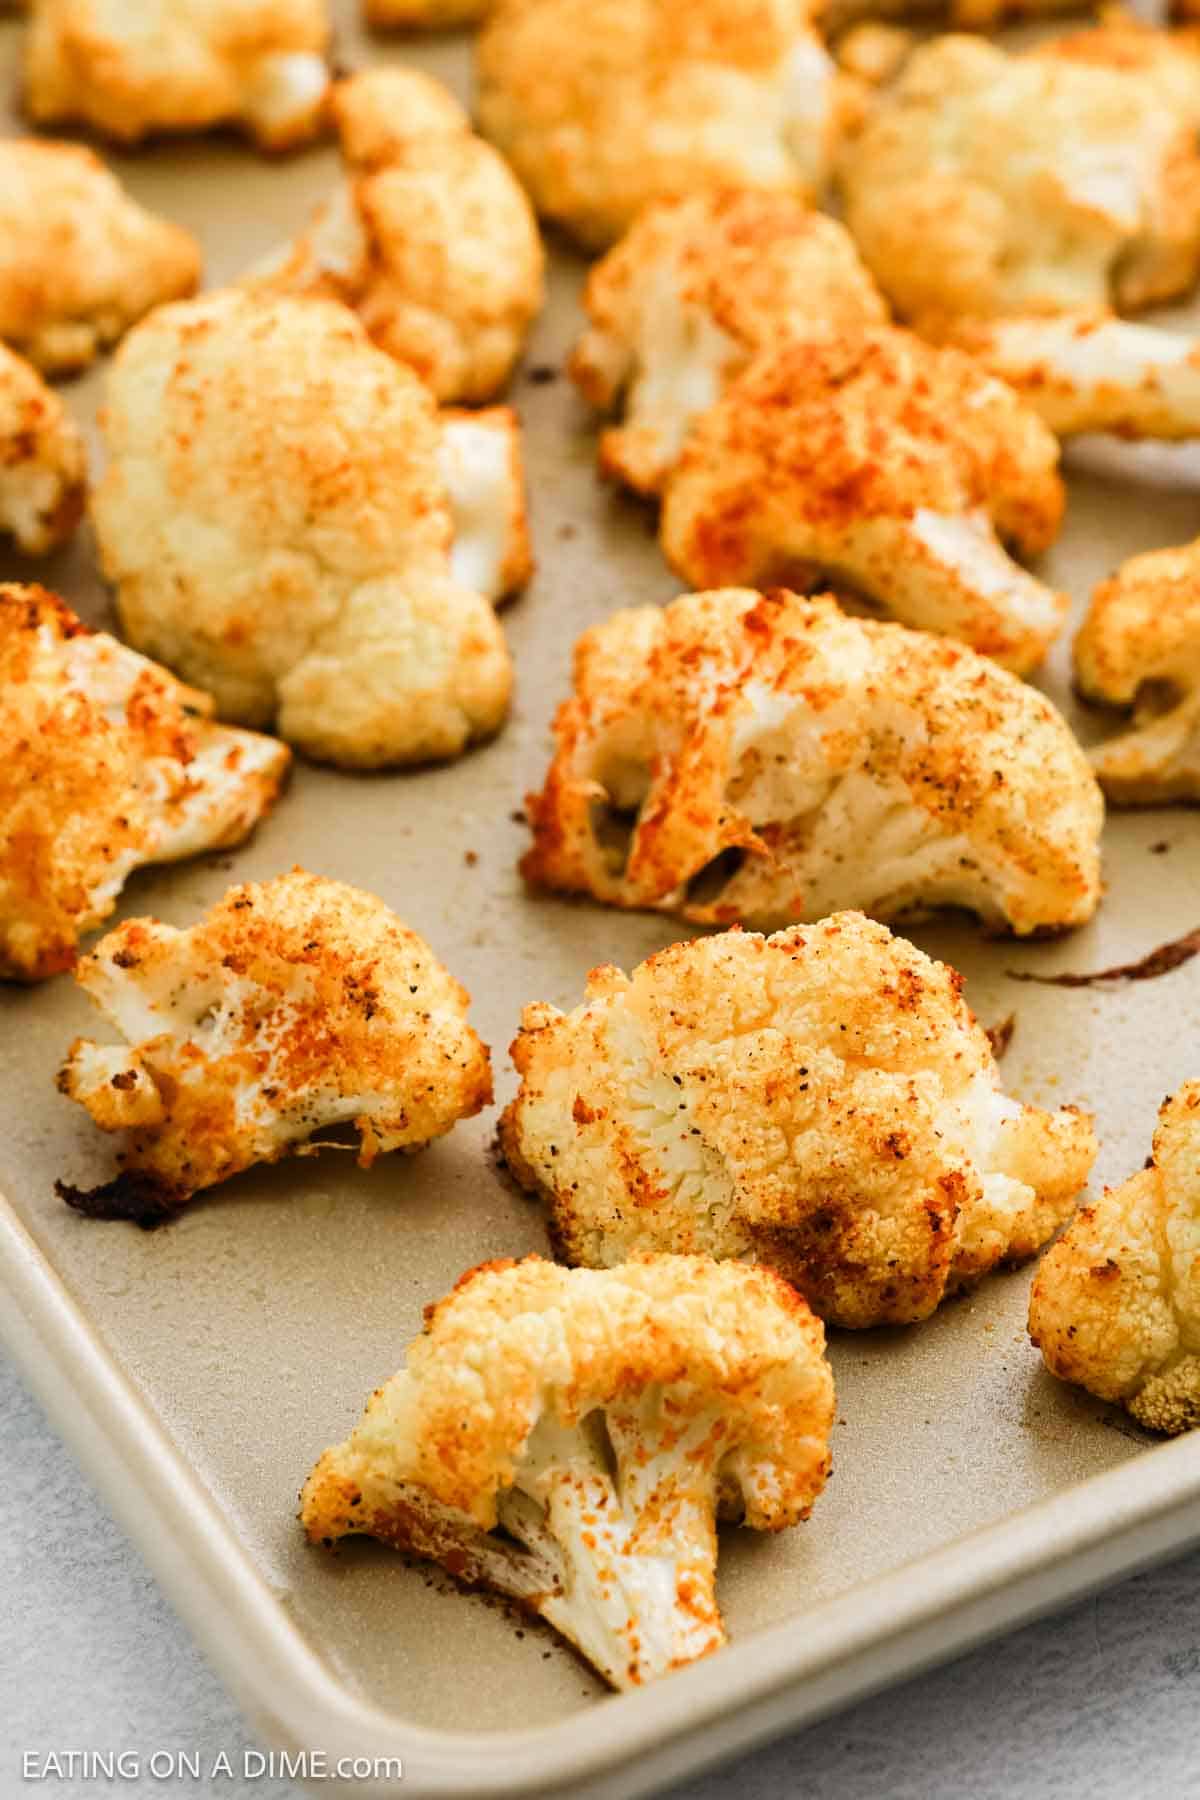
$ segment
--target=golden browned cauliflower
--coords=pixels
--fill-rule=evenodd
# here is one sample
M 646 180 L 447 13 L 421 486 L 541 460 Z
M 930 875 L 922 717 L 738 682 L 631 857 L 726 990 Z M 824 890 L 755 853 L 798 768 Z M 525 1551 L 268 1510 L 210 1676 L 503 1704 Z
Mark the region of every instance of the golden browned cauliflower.
M 0 142 L 0 336 L 47 373 L 63 373 L 82 368 L 155 305 L 192 293 L 201 274 L 199 248 L 189 232 L 138 207 L 91 150 L 69 144 L 18 139 Z
M 609 966 L 590 973 L 584 1003 L 565 1015 L 546 1003 L 528 1006 L 512 1052 L 522 1084 L 502 1120 L 501 1141 L 510 1169 L 547 1204 L 554 1239 L 569 1262 L 605 1267 L 646 1249 L 766 1262 L 793 1284 L 823 1318 L 851 1328 L 912 1322 L 930 1316 L 942 1299 L 1005 1261 L 1033 1255 L 1068 1214 L 1096 1155 L 1090 1117 L 1070 1107 L 1048 1114 L 1004 1095 L 988 1038 L 963 1001 L 959 974 L 855 912 L 765 937 L 737 931 L 672 946 L 627 975 Z
M 620 236 L 647 201 L 730 183 L 815 195 L 825 186 L 838 110 L 833 65 L 811 25 L 807 0 L 498 0 L 477 43 L 478 111 L 483 129 L 507 156 L 541 212 L 586 245 L 602 249 Z
M 322 128 L 329 78 L 326 58 L 331 36 L 327 0 L 33 0 L 25 56 L 25 100 L 30 117 L 38 123 L 82 122 L 120 143 L 134 143 L 154 133 L 201 130 L 224 124 L 238 125 L 264 150 L 285 150 L 313 138 Z
M 70 537 L 83 511 L 86 488 L 86 454 L 82 436 L 63 405 L 30 364 L 0 344 L 0 536 L 7 534 L 25 554 L 44 554 Z
M 1087 699 L 1133 712 L 1132 727 L 1105 742 L 1092 752 L 1092 763 L 1107 795 L 1118 804 L 1153 805 L 1166 802 L 1200 800 L 1200 542 L 1134 556 L 1097 588 L 1074 647 L 1075 682 Z
M 220 714 L 250 724 L 269 725 L 313 757 L 347 766 L 377 767 L 455 755 L 503 723 L 512 680 L 508 652 L 490 600 L 459 571 L 501 574 L 510 552 L 512 423 L 504 412 L 465 420 L 470 442 L 455 452 L 429 392 L 416 376 L 372 346 L 357 318 L 337 303 L 226 291 L 159 311 L 128 336 L 110 371 L 104 424 L 110 464 L 91 504 L 101 554 L 130 641 L 214 693 Z M 456 502 L 465 528 L 455 536 Z
M 584 298 L 591 323 L 573 352 L 569 371 L 593 407 L 608 412 L 622 410 L 622 422 L 603 432 L 600 460 L 606 471 L 644 493 L 657 492 L 680 453 L 689 427 L 757 353 L 790 336 L 880 325 L 887 320 L 886 306 L 843 227 L 793 194 L 725 188 L 652 204 L 590 273 Z
M 694 587 L 830 584 L 908 624 L 959 639 L 1021 674 L 1038 665 L 1063 623 L 1069 602 L 1014 561 L 1005 544 L 1029 555 L 1046 548 L 1055 536 L 1064 504 L 1057 445 L 1050 431 L 1010 389 L 957 350 L 935 348 L 905 332 L 885 328 L 784 343 L 758 357 L 694 425 L 666 484 L 660 539 L 671 566 Z
M 1106 1189 L 1101 1199 L 1080 1209 L 1062 1239 L 1051 1249 L 1037 1273 L 1030 1297 L 1029 1332 L 1051 1372 L 1109 1401 L 1120 1402 L 1145 1428 L 1175 1434 L 1200 1425 L 1200 1082 L 1188 1082 L 1162 1104 L 1150 1162 L 1116 1189 Z
M 490 1056 L 467 1020 L 469 997 L 424 942 L 373 895 L 297 868 L 268 882 L 235 886 L 197 923 L 184 931 L 147 917 L 123 922 L 77 967 L 77 979 L 107 1020 L 128 1041 L 120 1046 L 76 1039 L 58 1079 L 62 1092 L 85 1106 L 100 1129 L 123 1134 L 122 1174 L 91 1194 L 63 1194 L 95 1216 L 156 1218 L 201 1191 L 250 1166 L 324 1148 L 314 1134 L 349 1124 L 359 1133 L 358 1163 L 365 1168 L 382 1152 L 419 1149 L 491 1102 Z
M 897 626 L 846 618 L 830 598 L 729 591 L 683 597 L 666 608 L 623 610 L 583 635 L 575 652 L 575 692 L 555 718 L 556 753 L 543 790 L 526 801 L 535 841 L 521 868 L 533 883 L 631 908 L 655 908 L 702 924 L 750 923 L 765 928 L 851 906 L 890 919 L 942 906 L 966 907 L 988 924 L 1024 934 L 1069 928 L 1090 919 L 1100 899 L 1101 796 L 1082 751 L 1048 698 L 963 647 Z
M 0 977 L 36 981 L 73 966 L 80 937 L 110 915 L 128 874 L 141 865 L 174 860 L 240 842 L 273 804 L 291 759 L 286 748 L 274 740 L 211 722 L 212 702 L 105 634 L 90 632 L 59 598 L 40 588 L 5 585 L 0 587 Z
M 648 1256 L 602 1272 L 562 1269 L 537 1257 L 486 1264 L 464 1275 L 447 1298 L 427 1309 L 425 1334 L 409 1346 L 406 1366 L 373 1395 L 348 1441 L 325 1452 L 304 1485 L 300 1517 L 310 1539 L 327 1545 L 349 1533 L 364 1533 L 442 1563 L 460 1582 L 499 1589 L 548 1621 L 616 1688 L 634 1688 L 719 1649 L 727 1641 L 716 1598 L 717 1517 L 776 1532 L 807 1517 L 827 1478 L 834 1397 L 821 1326 L 788 1285 L 768 1271 L 699 1257 Z
M 1178 74 L 1121 65 L 1116 46 L 1090 57 L 1061 50 L 1015 55 L 980 39 L 948 35 L 919 48 L 843 150 L 840 169 L 848 224 L 880 285 L 901 314 L 934 334 L 956 319 L 1143 306 L 1188 289 L 1200 264 L 1200 153 L 1196 141 L 1196 100 L 1182 101 Z M 1200 64 L 1188 57 L 1192 85 Z
M 1077 0 L 823 0 L 817 9 L 818 24 L 827 36 L 837 37 L 852 29 L 874 29 L 870 24 L 860 26 L 860 21 L 908 21 L 915 25 L 927 24 L 931 18 L 944 22 L 947 28 L 956 31 L 990 31 L 1005 24 L 1029 20 L 1078 9 Z
M 420 72 L 392 67 L 368 70 L 334 86 L 332 104 L 347 169 L 346 178 L 292 245 L 251 275 L 249 285 L 270 292 L 308 293 L 340 300 L 354 308 L 377 345 L 415 370 L 441 401 L 483 402 L 504 386 L 520 354 L 528 328 L 542 305 L 544 256 L 534 214 L 524 192 L 496 150 L 472 133 L 468 117 L 447 89 Z

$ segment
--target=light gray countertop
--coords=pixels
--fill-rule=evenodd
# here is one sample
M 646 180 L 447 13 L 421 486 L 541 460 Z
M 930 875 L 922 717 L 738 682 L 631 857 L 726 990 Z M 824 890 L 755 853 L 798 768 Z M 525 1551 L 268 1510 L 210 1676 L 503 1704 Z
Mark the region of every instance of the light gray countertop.
M 741 1800 L 772 1800 L 801 1793 L 815 1800 L 1074 1800 L 1181 1800 L 1200 1795 L 1200 1552 L 1131 1580 L 924 1677 L 888 1692 L 679 1790 L 698 1800 L 736 1793 Z M 0 1800 L 21 1795 L 202 1795 L 208 1800 L 299 1800 L 299 1790 L 288 1780 L 236 1776 L 213 1785 L 139 1777 L 117 1782 L 22 1779 L 22 1757 L 78 1749 L 139 1751 L 197 1750 L 209 1759 L 223 1749 L 235 1771 L 256 1742 L 132 1548 L 98 1501 L 13 1370 L 0 1360 L 0 1419 L 6 1476 L 0 1487 L 0 1684 Z

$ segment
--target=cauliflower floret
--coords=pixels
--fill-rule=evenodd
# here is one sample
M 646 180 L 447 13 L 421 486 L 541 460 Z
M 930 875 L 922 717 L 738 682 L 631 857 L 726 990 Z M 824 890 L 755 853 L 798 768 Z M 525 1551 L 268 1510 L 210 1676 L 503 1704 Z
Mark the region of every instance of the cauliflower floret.
M 562 1269 L 537 1257 L 486 1264 L 464 1275 L 448 1297 L 427 1310 L 425 1334 L 409 1347 L 406 1367 L 374 1393 L 350 1439 L 324 1453 L 303 1487 L 300 1517 L 311 1541 L 326 1543 L 357 1531 L 442 1563 L 463 1583 L 497 1588 L 549 1621 L 618 1689 L 636 1687 L 721 1648 L 726 1638 L 715 1594 L 718 1515 L 759 1530 L 778 1531 L 807 1517 L 827 1478 L 834 1396 L 821 1327 L 798 1296 L 771 1272 L 697 1257 L 649 1256 L 603 1272 Z
M 193 293 L 201 273 L 199 248 L 189 232 L 138 207 L 91 150 L 68 144 L 20 139 L 0 142 L 0 336 L 45 372 L 61 373 L 83 368 L 155 305 Z
M 82 436 L 60 400 L 28 363 L 0 344 L 0 534 L 8 534 L 27 555 L 47 552 L 70 538 L 83 512 L 86 489 L 86 454 Z
M 925 24 L 932 18 L 945 22 L 947 29 L 959 31 L 989 31 L 1009 23 L 1040 18 L 1077 9 L 1077 0 L 823 0 L 817 10 L 818 22 L 825 36 L 841 38 L 841 34 L 855 29 L 874 30 L 872 25 L 860 26 L 860 21 L 911 21 L 914 25 Z
M 40 124 L 63 121 L 82 122 L 120 143 L 132 143 L 158 132 L 203 130 L 221 124 L 238 124 L 263 150 L 284 150 L 312 139 L 323 127 L 329 79 L 326 57 L 331 36 L 327 0 L 33 0 L 25 57 L 25 98 L 30 117 Z
M 105 634 L 91 633 L 57 597 L 40 588 L 0 585 L 0 977 L 39 980 L 72 966 L 80 937 L 110 915 L 128 874 L 143 864 L 175 860 L 242 841 L 275 799 L 291 759 L 286 747 L 271 739 L 210 722 L 211 699 L 177 683 L 168 673 Z
M 1084 1387 L 1105 1400 L 1122 1403 L 1145 1428 L 1175 1434 L 1200 1424 L 1200 1082 L 1189 1082 L 1162 1104 L 1149 1165 L 1080 1211 L 1040 1266 L 1030 1296 L 1029 1333 L 1053 1375 Z
M 605 470 L 642 492 L 656 493 L 680 453 L 689 427 L 756 354 L 786 337 L 885 324 L 886 306 L 844 228 L 791 194 L 744 189 L 720 189 L 651 205 L 589 275 L 585 301 L 591 324 L 573 351 L 569 371 L 593 407 L 610 412 L 622 406 L 623 422 L 603 433 L 600 460 Z
M 313 1134 L 349 1124 L 359 1133 L 358 1163 L 367 1168 L 380 1152 L 419 1149 L 491 1102 L 489 1053 L 467 1021 L 469 997 L 419 936 L 369 893 L 295 869 L 270 881 L 234 887 L 197 923 L 184 931 L 152 919 L 130 919 L 111 932 L 77 968 L 77 980 L 128 1044 L 116 1046 L 76 1039 L 59 1076 L 60 1089 L 87 1109 L 101 1130 L 126 1134 L 117 1181 L 74 1201 L 98 1216 L 131 1216 L 153 1196 L 157 1213 L 255 1164 L 322 1149 Z
M 104 425 L 110 461 L 91 506 L 101 554 L 128 638 L 214 693 L 221 715 L 259 726 L 275 721 L 281 734 L 314 757 L 347 766 L 374 767 L 452 756 L 501 725 L 508 705 L 512 665 L 490 602 L 456 576 L 455 560 L 501 569 L 510 513 L 511 421 L 499 414 L 491 420 L 496 454 L 483 467 L 450 451 L 432 397 L 415 375 L 373 347 L 356 317 L 333 302 L 226 292 L 159 311 L 130 334 L 110 370 Z M 473 529 L 455 546 L 450 464 Z M 501 517 L 488 520 L 479 498 L 488 474 Z M 468 429 L 487 434 L 486 416 Z
M 1053 541 L 1064 508 L 1056 440 L 1014 393 L 959 351 L 933 347 L 903 331 L 881 329 L 785 343 L 759 356 L 694 425 L 666 485 L 660 540 L 671 566 L 696 588 L 732 585 L 827 585 L 884 610 L 906 624 L 957 638 L 1022 674 L 1037 666 L 1061 627 L 1070 603 L 1016 563 L 1003 545 L 1034 554 Z
M 666 608 L 623 610 L 582 636 L 575 653 L 575 695 L 560 708 L 555 725 L 557 751 L 543 790 L 526 801 L 535 844 L 521 866 L 529 881 L 629 908 L 655 908 L 703 924 L 751 923 L 764 928 L 850 906 L 889 918 L 955 905 L 1020 934 L 1068 928 L 1090 919 L 1099 901 L 1102 798 L 1083 753 L 1049 699 L 968 650 L 925 634 L 844 616 L 830 598 L 728 591 L 684 597 Z
M 811 26 L 807 0 L 499 0 L 478 41 L 479 115 L 482 127 L 504 152 L 543 215 L 563 226 L 585 245 L 601 249 L 619 237 L 648 201 L 730 182 L 814 195 L 825 186 L 836 123 L 837 99 L 834 67 Z
M 1187 290 L 1200 266 L 1200 153 L 1196 141 L 1196 99 L 1185 104 L 1179 91 L 1185 77 L 1194 85 L 1199 64 L 1192 54 L 1171 73 L 1122 65 L 1118 46 L 1097 31 L 1095 59 L 1057 49 L 1015 56 L 990 43 L 962 36 L 945 36 L 919 49 L 842 152 L 840 172 L 849 227 L 883 290 L 902 315 L 932 334 L 957 319 L 1142 306 Z
M 1176 800 L 1200 801 L 1200 542 L 1134 556 L 1095 590 L 1089 611 L 1073 648 L 1077 686 L 1087 699 L 1133 711 L 1132 728 L 1102 744 L 1092 754 L 1093 766 L 1109 798 L 1120 804 L 1160 804 Z
M 630 977 L 611 966 L 591 972 L 585 1003 L 566 1015 L 546 1003 L 528 1007 L 512 1055 L 523 1081 L 500 1126 L 502 1147 L 516 1177 L 547 1204 L 554 1239 L 570 1262 L 605 1267 L 640 1251 L 665 1250 L 761 1261 L 779 1271 L 827 1321 L 856 1329 L 929 1317 L 943 1298 L 1005 1261 L 1034 1254 L 1067 1215 L 1096 1155 L 1090 1117 L 1068 1107 L 1050 1114 L 1004 1095 L 988 1039 L 961 998 L 962 977 L 855 912 L 765 938 L 739 931 L 673 946 L 641 964 Z
M 335 85 L 332 104 L 348 172 L 343 183 L 292 245 L 251 276 L 248 284 L 262 291 L 304 293 L 338 299 L 354 308 L 378 346 L 414 369 L 442 401 L 483 402 L 504 386 L 519 356 L 528 328 L 542 305 L 544 256 L 532 207 L 502 158 L 471 131 L 468 117 L 446 89 L 418 71 L 388 68 L 367 71 Z

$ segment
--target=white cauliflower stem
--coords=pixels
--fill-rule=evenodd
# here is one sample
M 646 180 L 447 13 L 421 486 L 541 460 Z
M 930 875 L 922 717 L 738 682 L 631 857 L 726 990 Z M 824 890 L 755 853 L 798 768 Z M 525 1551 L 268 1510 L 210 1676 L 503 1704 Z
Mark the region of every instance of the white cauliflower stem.
M 449 1297 L 427 1311 L 426 1334 L 409 1349 L 407 1367 L 375 1393 L 352 1437 L 320 1458 L 302 1492 L 301 1519 L 311 1540 L 328 1544 L 349 1532 L 364 1532 L 442 1562 L 458 1579 L 507 1592 L 556 1626 L 615 1688 L 635 1687 L 718 1649 L 726 1640 L 715 1594 L 718 1515 L 764 1530 L 779 1530 L 807 1516 L 828 1472 L 834 1394 L 819 1324 L 791 1289 L 767 1271 L 695 1257 L 650 1256 L 601 1273 L 564 1270 L 539 1259 L 485 1265 L 463 1277 Z
M 72 966 L 79 938 L 110 915 L 128 875 L 142 865 L 170 861 L 242 841 L 273 803 L 291 762 L 287 748 L 273 739 L 212 722 L 212 701 L 106 634 L 90 632 L 58 598 L 43 589 L 0 585 L 0 977 L 37 980 Z
M 1148 1429 L 1174 1434 L 1200 1425 L 1200 1082 L 1188 1082 L 1162 1104 L 1149 1165 L 1081 1211 L 1041 1264 L 1031 1292 L 1028 1330 L 1053 1374 L 1123 1406 Z
M 1019 934 L 1067 928 L 1089 919 L 1099 902 L 1102 798 L 1081 749 L 1047 698 L 964 647 L 901 627 L 847 618 L 830 599 L 726 591 L 685 597 L 668 606 L 620 612 L 583 635 L 576 650 L 575 690 L 554 721 L 557 749 L 542 792 L 526 799 L 535 842 L 521 867 L 531 882 L 626 907 L 659 909 L 705 924 L 751 923 L 764 928 L 850 906 L 890 919 L 942 906 L 959 906 Z
M 511 686 L 511 661 L 490 601 L 526 576 L 529 562 L 515 420 L 505 409 L 443 420 L 419 378 L 372 346 L 357 318 L 335 302 L 225 292 L 159 311 L 128 337 L 110 372 L 104 424 L 110 465 L 91 502 L 101 555 L 129 639 L 212 691 L 223 714 L 249 724 L 269 724 L 316 759 L 372 768 L 454 755 L 503 723 Z
M 84 509 L 86 482 L 86 453 L 80 432 L 56 394 L 48 388 L 34 368 L 0 344 L 0 534 L 8 534 L 26 554 L 46 553 L 70 537 Z
M 96 1196 L 83 1196 L 84 1210 L 130 1216 L 147 1198 L 167 1208 L 249 1166 L 313 1148 L 315 1132 L 348 1124 L 360 1134 L 359 1163 L 367 1167 L 380 1152 L 418 1149 L 488 1103 L 492 1095 L 488 1053 L 466 1020 L 468 997 L 423 942 L 374 896 L 298 869 L 267 883 L 236 886 L 197 924 L 183 931 L 151 919 L 127 921 L 107 936 L 77 970 L 77 980 L 129 1044 L 115 1047 L 77 1039 L 59 1076 L 62 1091 L 85 1106 L 102 1130 L 126 1133 L 121 1176 Z
M 592 971 L 584 1003 L 566 1015 L 547 1005 L 529 1006 L 512 1052 L 522 1086 L 502 1119 L 501 1143 L 513 1174 L 547 1204 L 554 1238 L 569 1262 L 603 1268 L 650 1249 L 762 1261 L 790 1280 L 822 1317 L 849 1328 L 906 1323 L 927 1317 L 945 1297 L 1002 1262 L 1032 1255 L 1068 1213 L 1096 1154 L 1090 1119 L 1070 1107 L 1048 1114 L 1004 1095 L 987 1038 L 961 999 L 961 976 L 856 913 L 765 938 L 739 931 L 671 947 L 626 975 L 612 967 Z

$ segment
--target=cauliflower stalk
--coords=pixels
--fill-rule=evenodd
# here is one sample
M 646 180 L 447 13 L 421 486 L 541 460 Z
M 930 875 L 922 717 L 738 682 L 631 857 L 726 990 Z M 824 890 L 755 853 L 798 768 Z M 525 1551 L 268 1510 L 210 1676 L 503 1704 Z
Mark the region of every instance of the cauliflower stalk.
M 882 328 L 784 343 L 761 354 L 694 425 L 666 486 L 660 539 L 671 566 L 694 587 L 831 585 L 912 626 L 959 639 L 1021 674 L 1040 663 L 1064 620 L 1069 601 L 1014 562 L 1005 545 L 1036 555 L 1054 540 L 1064 507 L 1057 443 L 1047 428 L 1015 394 L 958 350 L 936 348 L 904 332 Z
M 785 337 L 884 324 L 887 309 L 848 235 L 837 222 L 808 208 L 798 195 L 731 187 L 652 204 L 590 273 L 584 298 L 591 323 L 571 356 L 570 373 L 592 405 L 603 411 L 623 410 L 622 421 L 603 432 L 601 466 L 639 491 L 657 493 L 683 446 L 689 427 L 758 352 Z
M 750 923 L 764 928 L 850 906 L 891 918 L 954 905 L 1022 935 L 1083 924 L 1099 904 L 1102 799 L 1083 752 L 1047 698 L 963 647 L 900 627 L 848 618 L 830 598 L 726 591 L 682 597 L 667 607 L 621 611 L 583 635 L 575 652 L 575 692 L 555 717 L 556 751 L 542 792 L 526 799 L 534 842 L 521 867 L 531 882 L 624 907 L 658 909 L 704 924 Z
M 45 373 L 60 374 L 82 369 L 154 306 L 193 293 L 200 276 L 200 250 L 189 232 L 137 206 L 96 155 L 81 146 L 28 139 L 0 141 L 0 336 Z
M 115 585 L 122 624 L 129 639 L 212 691 L 222 714 L 249 724 L 270 724 L 315 758 L 353 767 L 376 767 L 453 756 L 503 723 L 511 687 L 511 661 L 490 598 L 529 571 L 515 422 L 505 410 L 443 421 L 418 377 L 373 347 L 356 317 L 335 302 L 223 292 L 158 312 L 128 337 L 110 371 L 104 422 L 110 463 L 91 504 L 103 565 Z M 463 574 L 488 584 L 488 593 L 464 584 Z
M 0 534 L 8 534 L 25 554 L 44 554 L 70 538 L 83 512 L 86 489 L 86 453 L 81 433 L 57 396 L 48 388 L 35 369 L 0 343 Z
M 0 976 L 38 980 L 72 966 L 80 937 L 110 915 L 128 875 L 137 868 L 239 843 L 273 804 L 290 764 L 290 753 L 274 739 L 212 723 L 210 697 L 180 685 L 167 672 L 103 633 L 93 633 L 54 595 L 41 588 L 0 585 Z
M 202 130 L 221 124 L 240 125 L 262 150 L 280 151 L 311 140 L 321 129 L 329 80 L 330 23 L 327 0 L 33 0 L 25 57 L 26 108 L 37 124 L 67 121 L 87 124 L 119 143 L 135 143 L 156 132 Z
M 1108 797 L 1118 804 L 1150 805 L 1200 799 L 1200 544 L 1154 551 L 1129 559 L 1112 578 L 1098 585 L 1073 649 L 1076 684 L 1086 698 L 1133 713 L 1130 728 L 1103 742 L 1092 753 L 1092 764 Z
M 592 971 L 584 1003 L 566 1015 L 545 1004 L 528 1007 L 512 1053 L 522 1085 L 502 1119 L 501 1141 L 510 1169 L 547 1204 L 554 1238 L 569 1262 L 604 1268 L 649 1249 L 764 1262 L 790 1281 L 824 1319 L 853 1328 L 921 1321 L 946 1297 L 1004 1261 L 1032 1255 L 1067 1215 L 1096 1155 L 1091 1120 L 1071 1107 L 1047 1114 L 1004 1095 L 988 1039 L 961 999 L 962 977 L 859 914 L 844 913 L 767 938 L 738 931 L 672 946 L 627 975 L 612 967 Z
M 1123 1404 L 1138 1422 L 1152 1430 L 1174 1434 L 1200 1425 L 1200 1083 L 1188 1082 L 1163 1103 L 1148 1166 L 1079 1211 L 1065 1234 L 1042 1261 L 1031 1292 L 1028 1330 L 1051 1372 L 1062 1380 L 1077 1383 L 1103 1399 Z
M 77 970 L 77 980 L 127 1044 L 75 1041 L 60 1076 L 61 1091 L 85 1106 L 102 1130 L 124 1133 L 121 1178 L 83 1201 L 85 1210 L 127 1217 L 148 1200 L 160 1211 L 252 1165 L 321 1148 L 313 1134 L 345 1124 L 359 1133 L 359 1163 L 367 1167 L 380 1152 L 418 1149 L 491 1101 L 489 1054 L 467 1021 L 468 996 L 423 942 L 378 899 L 355 888 L 297 870 L 268 882 L 232 888 L 206 916 L 184 931 L 149 918 L 127 921 L 107 936 Z
M 494 1586 L 548 1620 L 618 1689 L 639 1686 L 719 1648 L 726 1639 L 716 1599 L 717 1515 L 773 1532 L 807 1517 L 828 1473 L 834 1391 L 820 1325 L 793 1291 L 769 1271 L 695 1257 L 650 1256 L 601 1272 L 566 1270 L 536 1258 L 486 1264 L 464 1276 L 447 1298 L 427 1311 L 425 1335 L 410 1346 L 406 1367 L 375 1393 L 350 1439 L 321 1456 L 301 1495 L 301 1518 L 310 1540 L 327 1544 L 351 1532 L 365 1533 L 439 1561 L 466 1584 Z
M 416 70 L 378 67 L 336 84 L 331 104 L 346 167 L 345 180 L 293 244 L 252 274 L 249 284 L 260 291 L 302 293 L 341 300 L 358 313 L 374 343 L 420 375 L 439 401 L 475 404 L 492 399 L 512 374 L 530 325 L 542 305 L 544 256 L 532 206 L 501 156 L 472 132 L 468 117 L 447 89 Z

